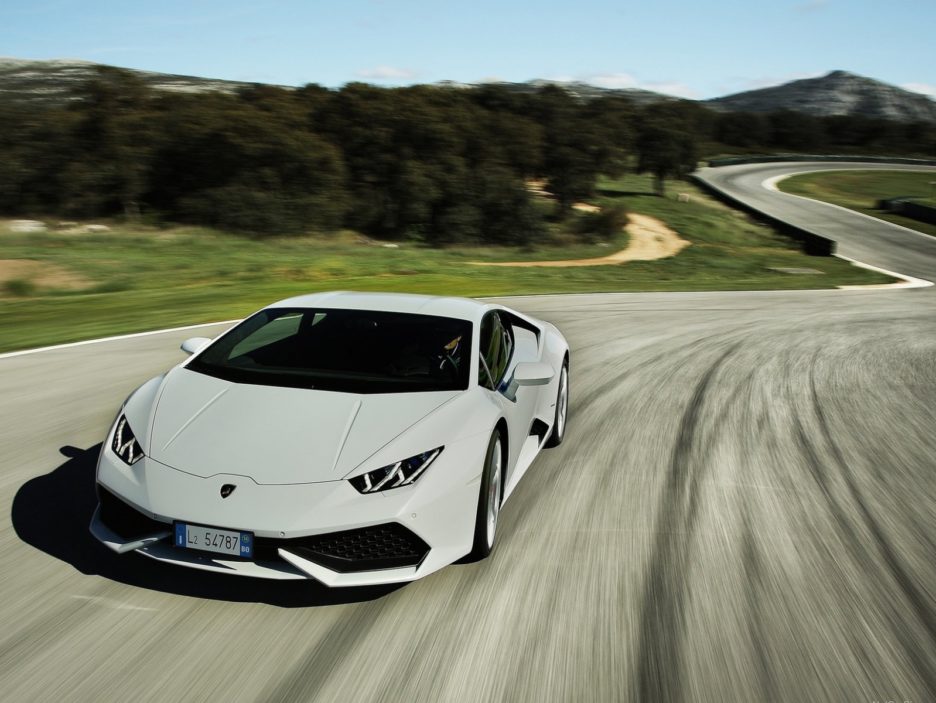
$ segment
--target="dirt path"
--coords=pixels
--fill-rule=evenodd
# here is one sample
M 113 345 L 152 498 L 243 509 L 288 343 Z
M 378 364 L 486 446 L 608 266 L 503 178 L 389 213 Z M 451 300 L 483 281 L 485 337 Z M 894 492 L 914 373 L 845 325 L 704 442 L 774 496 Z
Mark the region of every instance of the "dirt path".
M 89 280 L 79 274 L 59 266 L 45 262 L 25 259 L 0 259 L 0 286 L 14 280 L 22 280 L 27 281 L 40 288 L 76 290 L 87 287 L 92 284 Z
M 631 261 L 645 261 L 661 259 L 676 255 L 691 242 L 684 239 L 658 219 L 645 215 L 628 213 L 629 222 L 625 228 L 631 238 L 626 248 L 615 253 L 602 257 L 586 259 L 547 261 L 495 262 L 471 262 L 477 265 L 511 267 L 575 267 L 619 264 Z

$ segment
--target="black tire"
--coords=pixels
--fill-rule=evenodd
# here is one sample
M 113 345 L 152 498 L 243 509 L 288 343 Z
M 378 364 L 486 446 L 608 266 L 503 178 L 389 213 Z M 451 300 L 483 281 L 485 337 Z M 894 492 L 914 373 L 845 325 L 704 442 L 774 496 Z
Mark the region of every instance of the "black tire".
M 563 364 L 560 374 L 560 380 L 559 387 L 557 391 L 556 412 L 554 417 L 554 421 L 551 433 L 545 444 L 545 447 L 552 448 L 560 445 L 564 439 L 567 422 L 569 385 L 568 374 L 569 366 L 567 358 Z M 564 393 L 564 403 L 560 404 Z M 562 415 L 560 424 L 560 411 Z
M 497 519 L 502 501 L 503 475 L 503 442 L 500 430 L 495 429 L 491 436 L 486 452 L 477 509 L 473 545 L 471 552 L 462 561 L 473 562 L 481 560 L 489 556 L 495 544 Z M 494 529 L 489 538 L 489 506 L 491 501 L 496 501 L 496 508 L 494 512 Z

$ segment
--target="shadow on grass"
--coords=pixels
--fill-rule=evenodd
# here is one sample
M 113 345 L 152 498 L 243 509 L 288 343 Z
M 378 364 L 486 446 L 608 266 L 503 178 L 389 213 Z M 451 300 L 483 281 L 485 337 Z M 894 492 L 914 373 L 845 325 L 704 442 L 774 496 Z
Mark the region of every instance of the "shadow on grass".
M 27 544 L 71 565 L 83 574 L 100 576 L 135 587 L 191 597 L 236 602 L 257 602 L 283 607 L 306 607 L 371 601 L 395 590 L 401 586 L 366 587 L 331 589 L 315 581 L 276 581 L 240 576 L 229 576 L 164 564 L 134 553 L 119 555 L 100 544 L 89 532 L 89 524 L 97 502 L 95 491 L 95 467 L 100 448 L 99 444 L 85 450 L 68 446 L 59 450 L 68 459 L 48 474 L 31 479 L 21 486 L 13 500 L 11 519 L 17 535 Z
M 597 189 L 595 192 L 597 196 L 610 198 L 640 196 L 658 196 L 659 194 L 654 191 L 638 191 L 609 189 Z

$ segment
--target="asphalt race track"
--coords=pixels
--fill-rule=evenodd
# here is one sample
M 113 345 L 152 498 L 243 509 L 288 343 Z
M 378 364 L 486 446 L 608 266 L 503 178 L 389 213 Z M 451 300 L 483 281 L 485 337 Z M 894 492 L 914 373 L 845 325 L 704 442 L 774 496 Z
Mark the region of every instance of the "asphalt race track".
M 177 345 L 195 332 L 174 332 L 0 359 L 0 698 L 5 701 L 206 700 L 233 701 L 817 701 L 934 700 L 936 686 L 936 287 L 903 290 L 554 296 L 514 299 L 510 304 L 557 323 L 573 345 L 571 418 L 566 443 L 541 455 L 504 510 L 493 557 L 479 564 L 451 566 L 417 583 L 394 589 L 331 591 L 311 583 L 270 583 L 167 567 L 135 555 L 113 556 L 89 536 L 95 453 L 117 406 L 134 387 L 182 358 Z M 936 239 L 760 187 L 764 178 L 819 166 L 770 164 L 707 170 L 702 176 L 792 222 L 806 224 L 841 242 L 841 253 L 892 270 L 936 281 Z

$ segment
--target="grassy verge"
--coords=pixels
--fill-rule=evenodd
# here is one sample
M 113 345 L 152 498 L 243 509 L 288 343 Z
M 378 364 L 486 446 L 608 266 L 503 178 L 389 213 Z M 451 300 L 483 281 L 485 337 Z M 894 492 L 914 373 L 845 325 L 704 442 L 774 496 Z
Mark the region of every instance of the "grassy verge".
M 83 284 L 70 290 L 21 282 L 0 289 L 0 352 L 129 332 L 240 317 L 279 298 L 320 290 L 345 289 L 480 296 L 611 291 L 730 290 L 828 288 L 838 285 L 888 282 L 889 278 L 854 267 L 838 258 L 807 257 L 784 237 L 709 198 L 689 183 L 670 183 L 670 198 L 654 197 L 648 178 L 602 179 L 596 202 L 658 217 L 693 244 L 675 257 L 658 261 L 580 268 L 497 268 L 472 266 L 469 262 L 589 258 L 603 256 L 625 245 L 626 235 L 608 242 L 581 243 L 556 231 L 552 242 L 525 249 L 468 247 L 429 249 L 405 242 L 391 248 L 349 232 L 328 236 L 256 240 L 193 227 L 164 230 L 118 227 L 105 234 L 13 234 L 0 231 L 0 260 L 25 259 L 41 262 L 44 268 L 73 274 Z M 792 275 L 778 269 L 813 269 L 814 274 Z M 688 194 L 690 202 L 678 202 L 676 193 Z
M 785 192 L 804 196 L 838 205 L 936 237 L 936 226 L 876 208 L 877 200 L 903 196 L 918 196 L 923 203 L 934 204 L 932 196 L 934 187 L 930 183 L 936 180 L 936 172 L 861 170 L 855 171 L 829 171 L 799 175 L 780 181 L 778 187 Z

